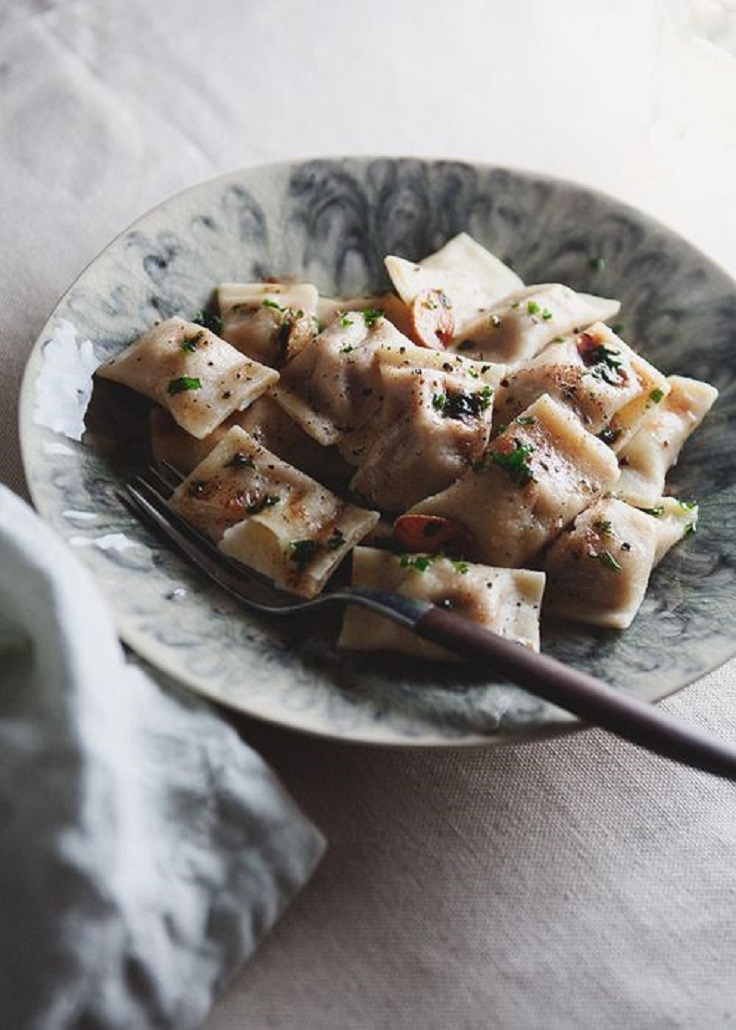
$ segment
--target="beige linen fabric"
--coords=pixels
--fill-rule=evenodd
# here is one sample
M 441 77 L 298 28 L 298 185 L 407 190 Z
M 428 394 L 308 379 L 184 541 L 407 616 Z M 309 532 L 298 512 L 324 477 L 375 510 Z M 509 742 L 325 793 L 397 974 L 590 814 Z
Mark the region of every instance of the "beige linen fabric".
M 492 3 L 463 0 L 441 5 L 402 0 L 315 5 L 302 0 L 180 2 L 131 0 L 19 0 L 0 10 L 0 480 L 22 489 L 15 418 L 16 399 L 25 356 L 59 294 L 112 235 L 169 194 L 217 172 L 266 160 L 344 152 L 449 155 L 546 170 L 597 185 L 668 221 L 736 271 L 736 203 L 708 202 L 696 144 L 688 153 L 702 177 L 684 181 L 670 155 L 686 152 L 659 150 L 658 6 L 651 0 Z M 278 1027 L 282 1030 L 516 1028 L 712 1028 L 736 1021 L 736 788 L 645 754 L 592 729 L 560 740 L 500 748 L 416 752 L 356 747 L 310 739 L 244 720 L 234 720 L 329 840 L 330 848 L 315 877 L 212 1012 L 206 1030 Z M 674 715 L 736 741 L 736 666 L 731 664 L 665 703 Z

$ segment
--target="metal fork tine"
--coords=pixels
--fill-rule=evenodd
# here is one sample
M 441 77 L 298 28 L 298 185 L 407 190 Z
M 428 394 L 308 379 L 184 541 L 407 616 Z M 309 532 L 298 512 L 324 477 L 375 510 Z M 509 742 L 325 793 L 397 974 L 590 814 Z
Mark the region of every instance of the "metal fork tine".
M 176 467 L 167 460 L 163 459 L 158 462 L 157 466 L 150 466 L 149 471 L 154 474 L 161 483 L 166 485 L 172 492 L 181 484 L 185 477 Z
M 277 590 L 275 586 L 220 551 L 215 543 L 177 514 L 166 502 L 170 489 L 165 478 L 154 468 L 149 468 L 146 473 L 136 476 L 119 495 L 138 517 L 142 517 L 187 559 L 209 578 L 245 605 L 263 613 L 284 613 L 301 611 L 305 605 Z
M 244 602 L 250 600 L 243 593 L 234 575 L 221 561 L 219 555 L 214 555 L 208 542 L 166 505 L 166 501 L 151 482 L 144 476 L 140 476 L 126 486 L 127 499 L 132 502 L 137 512 L 141 514 L 172 543 L 176 546 L 183 555 L 207 576 Z
M 173 469 L 168 463 L 161 463 L 148 466 L 144 473 L 139 474 L 135 479 L 139 482 L 144 482 L 154 487 L 162 498 L 167 498 L 181 483 L 184 477 Z

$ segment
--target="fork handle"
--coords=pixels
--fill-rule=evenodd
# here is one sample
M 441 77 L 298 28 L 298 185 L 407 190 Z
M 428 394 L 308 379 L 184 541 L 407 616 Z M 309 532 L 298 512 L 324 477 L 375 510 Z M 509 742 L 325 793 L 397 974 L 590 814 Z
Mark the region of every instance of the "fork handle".
M 621 693 L 603 682 L 545 655 L 534 652 L 516 642 L 489 631 L 447 610 L 433 607 L 420 616 L 414 624 L 414 631 L 423 637 L 475 662 L 492 662 L 494 671 L 542 698 L 644 749 L 680 763 L 731 780 L 736 780 L 736 749 L 692 727 L 671 718 L 651 704 Z

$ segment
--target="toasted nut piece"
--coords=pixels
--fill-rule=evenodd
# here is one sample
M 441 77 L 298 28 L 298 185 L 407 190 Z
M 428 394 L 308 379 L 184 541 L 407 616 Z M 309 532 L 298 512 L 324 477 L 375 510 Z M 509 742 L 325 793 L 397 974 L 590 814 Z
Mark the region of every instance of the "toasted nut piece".
M 457 557 L 462 557 L 472 553 L 474 542 L 473 533 L 463 524 L 449 517 L 417 514 L 406 514 L 399 517 L 394 524 L 394 539 L 401 549 L 411 552 L 424 552 L 441 553 Z
M 437 288 L 424 291 L 416 296 L 409 305 L 410 327 L 413 339 L 420 345 L 436 350 L 444 350 L 453 338 L 455 330 L 455 319 L 451 301 L 443 291 Z
M 314 316 L 298 311 L 296 312 L 289 312 L 288 316 L 283 320 L 279 339 L 282 349 L 284 363 L 291 358 L 317 335 L 317 322 Z

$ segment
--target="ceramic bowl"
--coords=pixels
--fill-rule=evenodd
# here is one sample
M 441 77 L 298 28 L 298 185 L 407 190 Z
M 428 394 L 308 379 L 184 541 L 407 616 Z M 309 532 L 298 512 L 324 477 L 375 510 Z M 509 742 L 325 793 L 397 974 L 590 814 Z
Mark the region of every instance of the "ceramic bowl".
M 632 208 L 592 190 L 547 176 L 456 161 L 380 158 L 315 160 L 240 170 L 195 186 L 154 209 L 113 241 L 80 276 L 53 312 L 29 359 L 21 399 L 22 450 L 30 491 L 38 509 L 94 572 L 117 617 L 121 636 L 150 666 L 229 707 L 292 728 L 352 741 L 430 745 L 487 744 L 561 732 L 571 727 L 569 716 L 485 672 L 336 652 L 336 621 L 270 621 L 247 614 L 182 563 L 133 520 L 119 500 L 117 489 L 146 459 L 147 423 L 133 398 L 117 404 L 90 394 L 91 370 L 159 318 L 177 314 L 190 317 L 207 303 L 217 283 L 289 274 L 314 282 L 324 293 L 351 295 L 386 288 L 382 257 L 389 252 L 418 260 L 464 229 L 514 268 L 526 282 L 556 282 L 621 300 L 620 335 L 664 371 L 708 380 L 719 388 L 720 398 L 670 476 L 673 493 L 700 502 L 700 529 L 655 569 L 643 607 L 629 631 L 615 632 L 572 625 L 544 631 L 542 649 L 633 694 L 653 701 L 686 685 L 735 654 L 736 457 L 732 427 L 736 412 L 736 285 L 683 239 Z

